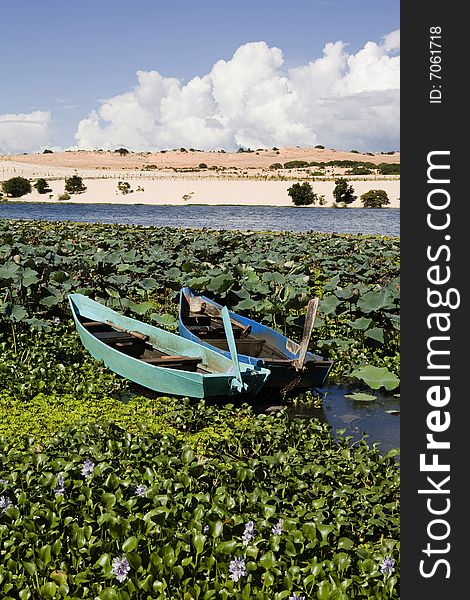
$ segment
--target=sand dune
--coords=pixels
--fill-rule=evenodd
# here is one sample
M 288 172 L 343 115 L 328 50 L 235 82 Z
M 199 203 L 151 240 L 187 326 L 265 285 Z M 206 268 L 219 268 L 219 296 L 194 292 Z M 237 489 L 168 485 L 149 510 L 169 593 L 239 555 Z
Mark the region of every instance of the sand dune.
M 275 150 L 244 153 L 192 152 L 141 153 L 122 156 L 113 152 L 69 152 L 33 155 L 9 156 L 0 159 L 0 176 L 2 180 L 17 176 L 33 179 L 40 177 L 46 178 L 51 189 L 49 194 L 41 195 L 34 191 L 20 199 L 28 201 L 57 202 L 59 195 L 64 193 L 64 179 L 76 173 L 82 177 L 87 188 L 84 193 L 72 195 L 70 201 L 81 203 L 166 204 L 178 205 L 191 204 L 225 204 L 291 206 L 292 202 L 287 191 L 292 184 L 305 177 L 305 171 L 291 170 L 274 171 L 268 167 L 274 162 L 284 163 L 290 160 L 323 161 L 336 160 L 366 160 L 372 162 L 399 162 L 399 154 L 370 156 L 347 152 L 338 152 L 329 150 L 289 148 L 280 150 L 278 155 Z M 382 189 L 386 191 L 391 202 L 390 207 L 400 207 L 400 177 L 378 177 L 374 175 L 355 179 L 346 175 L 358 196 L 371 189 Z M 317 177 L 310 179 L 314 192 L 325 196 L 326 206 L 333 205 L 334 177 L 344 174 L 345 169 L 334 167 L 326 171 L 327 180 Z M 127 181 L 133 191 L 123 195 L 117 188 L 118 181 Z M 219 170 L 211 169 L 198 169 L 200 163 L 217 166 Z M 197 169 L 192 172 L 175 172 L 175 169 Z M 359 198 L 350 207 L 362 207 Z M 144 165 L 154 165 L 159 168 L 148 170 Z

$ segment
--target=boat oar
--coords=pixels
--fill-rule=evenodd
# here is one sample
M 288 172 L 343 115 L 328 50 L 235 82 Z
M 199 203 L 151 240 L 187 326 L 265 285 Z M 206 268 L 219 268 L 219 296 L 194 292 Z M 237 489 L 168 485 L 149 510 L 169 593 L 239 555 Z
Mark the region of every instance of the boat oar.
M 294 365 L 297 371 L 303 368 L 308 347 L 311 335 L 318 306 L 319 300 L 318 298 L 313 298 L 308 303 L 303 332 L 298 358 L 294 360 Z
M 242 379 L 241 372 L 238 360 L 238 356 L 229 313 L 228 309 L 224 306 L 221 312 L 226 336 L 233 364 L 234 364 L 236 376 L 234 380 L 232 380 L 232 386 L 237 388 L 236 389 L 240 392 L 244 389 L 244 384 Z

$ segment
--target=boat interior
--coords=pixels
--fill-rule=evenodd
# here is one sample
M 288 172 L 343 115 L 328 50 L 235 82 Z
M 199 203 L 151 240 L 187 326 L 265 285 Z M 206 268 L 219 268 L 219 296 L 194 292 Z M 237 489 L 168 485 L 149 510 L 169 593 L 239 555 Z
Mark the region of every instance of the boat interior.
M 228 344 L 223 324 L 223 320 L 217 308 L 204 302 L 190 302 L 183 314 L 184 323 L 188 330 L 203 341 L 207 342 L 224 351 L 229 351 Z M 292 361 L 280 350 L 268 344 L 266 340 L 252 334 L 250 326 L 246 327 L 235 319 L 230 319 L 238 353 L 263 359 L 267 367 L 277 365 L 293 365 Z
M 112 323 L 82 319 L 81 324 L 95 337 L 107 345 L 127 355 L 138 359 L 144 363 L 156 366 L 195 372 L 206 373 L 208 372 L 201 367 L 202 358 L 198 357 L 192 357 L 181 355 L 170 355 L 163 352 L 151 344 L 147 336 L 138 332 L 123 329 Z

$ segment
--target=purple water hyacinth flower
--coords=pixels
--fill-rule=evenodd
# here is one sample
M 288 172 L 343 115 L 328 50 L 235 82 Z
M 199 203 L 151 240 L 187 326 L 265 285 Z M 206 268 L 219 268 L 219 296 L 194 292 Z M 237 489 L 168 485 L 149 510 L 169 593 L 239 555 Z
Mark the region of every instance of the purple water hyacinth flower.
M 56 485 L 53 490 L 55 494 L 59 496 L 63 496 L 65 491 L 64 479 L 62 475 L 58 475 Z
M 139 484 L 136 489 L 136 495 L 140 497 L 146 496 L 145 495 L 147 490 L 147 486 L 143 484 Z
M 380 567 L 380 571 L 388 576 L 386 577 L 389 578 L 395 570 L 395 562 L 393 558 L 389 557 L 385 557 L 382 562 Z
M 53 324 L 58 324 L 62 321 L 61 320 L 59 317 L 55 317 L 53 322 L 55 323 Z
M 130 570 L 130 566 L 124 553 L 121 558 L 114 558 L 112 564 L 112 573 L 117 579 L 121 583 L 126 579 L 128 574 Z
M 209 530 L 209 525 L 205 524 L 207 525 L 204 525 L 203 529 L 203 533 L 207 533 Z
M 9 484 L 8 480 L 2 479 L 0 479 L 0 485 L 7 485 Z
M 272 529 L 272 533 L 275 535 L 281 535 L 282 533 L 283 520 L 281 517 L 278 522 Z
M 294 592 L 293 596 L 291 596 L 290 595 L 289 600 L 305 600 L 305 596 L 300 595 L 296 595 L 298 594 Z
M 250 521 L 245 525 L 245 529 L 242 538 L 243 545 L 247 546 L 251 540 L 255 538 L 254 531 L 254 521 Z
M 229 567 L 230 574 L 230 578 L 237 582 L 242 577 L 247 575 L 246 565 L 243 557 L 238 557 L 231 561 Z
M 82 467 L 81 474 L 86 478 L 90 478 L 93 473 L 94 468 L 95 466 L 93 462 L 92 462 L 88 459 L 86 459 L 83 464 Z
M 8 509 L 14 506 L 13 502 L 7 497 L 5 496 L 0 496 L 0 510 L 1 514 L 5 513 Z

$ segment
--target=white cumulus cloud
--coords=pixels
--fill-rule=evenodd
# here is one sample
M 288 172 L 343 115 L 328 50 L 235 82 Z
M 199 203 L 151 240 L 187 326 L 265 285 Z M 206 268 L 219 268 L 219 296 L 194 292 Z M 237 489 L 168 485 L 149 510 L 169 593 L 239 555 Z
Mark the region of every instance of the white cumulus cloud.
M 195 77 L 185 84 L 174 78 L 164 77 L 155 71 L 137 73 L 137 85 L 131 90 L 102 102 L 99 108 L 80 121 L 75 135 L 79 148 L 95 148 L 112 149 L 122 145 L 134 150 L 192 147 L 202 149 L 235 149 L 240 146 L 253 148 L 291 145 L 312 146 L 320 143 L 328 147 L 369 151 L 399 148 L 399 30 L 386 34 L 380 43 L 369 41 L 355 54 L 348 53 L 346 44 L 341 41 L 326 44 L 322 55 L 303 65 L 286 70 L 282 51 L 261 41 L 244 44 L 238 48 L 230 60 L 218 60 L 207 75 Z
M 8 114 L 0 114 L 0 152 L 6 154 L 14 154 L 18 153 L 39 151 L 45 147 L 49 141 L 50 135 L 50 129 L 51 114 L 47 111 L 34 111 L 30 113 Z

